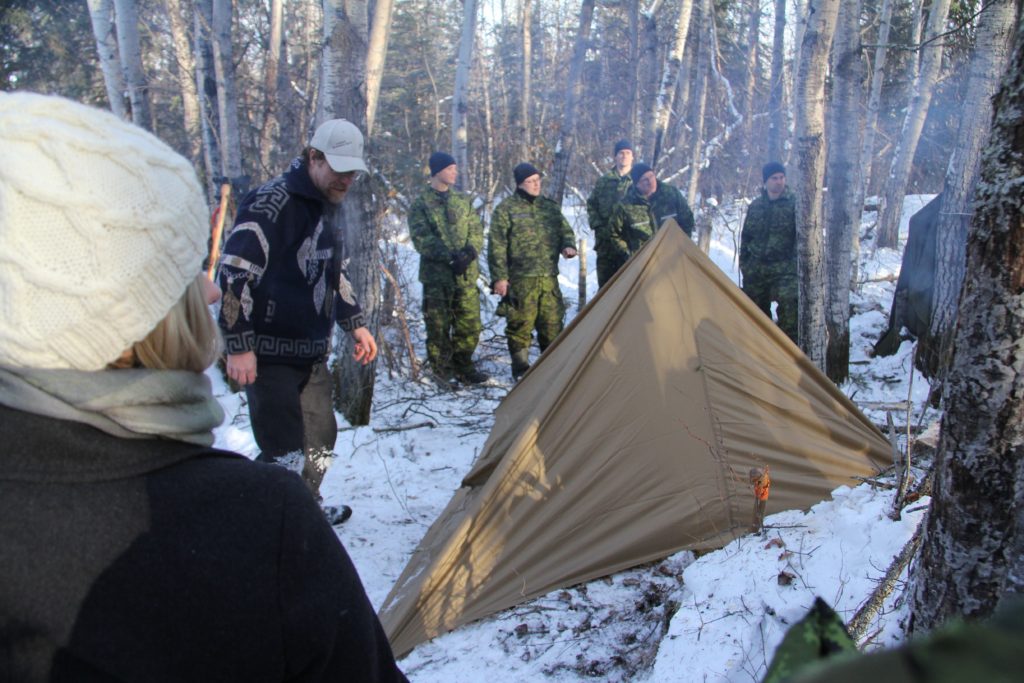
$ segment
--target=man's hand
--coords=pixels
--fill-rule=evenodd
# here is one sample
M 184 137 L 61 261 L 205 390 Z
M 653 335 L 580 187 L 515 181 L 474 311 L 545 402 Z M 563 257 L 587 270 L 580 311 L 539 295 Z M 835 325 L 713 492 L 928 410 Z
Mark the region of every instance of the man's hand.
M 363 365 L 367 365 L 376 358 L 378 350 L 374 337 L 366 327 L 359 327 L 352 331 L 352 336 L 355 341 L 355 346 L 353 354 L 353 359 Z
M 227 354 L 226 366 L 228 377 L 237 383 L 238 385 L 243 386 L 254 383 L 257 376 L 257 360 L 254 352 L 251 351 L 239 354 Z
M 561 253 L 565 258 L 569 259 L 574 258 L 577 254 L 577 250 L 572 247 L 568 247 L 563 249 Z
M 495 282 L 492 288 L 493 293 L 499 296 L 505 297 L 508 292 L 509 285 L 509 281 L 503 279 Z

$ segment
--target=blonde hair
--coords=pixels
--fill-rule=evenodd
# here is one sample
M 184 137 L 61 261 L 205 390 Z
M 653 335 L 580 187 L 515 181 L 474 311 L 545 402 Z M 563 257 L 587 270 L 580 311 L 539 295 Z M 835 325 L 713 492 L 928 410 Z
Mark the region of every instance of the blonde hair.
M 144 339 L 133 344 L 125 354 L 110 366 L 115 367 L 140 367 L 163 370 L 186 370 L 194 372 L 202 372 L 212 365 L 220 353 L 221 341 L 217 327 L 211 315 L 204 295 L 202 283 L 197 279 L 190 283 L 183 295 L 167 314 Z

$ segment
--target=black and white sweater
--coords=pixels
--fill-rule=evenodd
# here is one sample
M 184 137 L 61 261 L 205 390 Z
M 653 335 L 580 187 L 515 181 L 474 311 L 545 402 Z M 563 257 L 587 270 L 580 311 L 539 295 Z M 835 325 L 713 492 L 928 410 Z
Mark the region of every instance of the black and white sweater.
M 223 296 L 218 322 L 224 334 L 227 353 L 232 354 L 254 351 L 259 359 L 294 364 L 312 363 L 328 354 L 332 327 L 335 321 L 347 332 L 364 325 L 363 316 L 343 268 L 338 272 L 334 256 L 334 233 L 323 219 L 326 200 L 313 183 L 302 158 L 296 158 L 285 173 L 247 194 L 239 206 L 234 226 L 225 243 L 218 276 Z

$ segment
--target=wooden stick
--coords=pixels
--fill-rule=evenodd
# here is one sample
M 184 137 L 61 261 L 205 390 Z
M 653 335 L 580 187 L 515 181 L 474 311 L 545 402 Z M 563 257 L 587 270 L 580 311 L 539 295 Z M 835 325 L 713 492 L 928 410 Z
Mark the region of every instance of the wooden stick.
M 418 379 L 419 369 L 417 361 L 405 315 L 403 299 L 399 285 L 396 279 L 383 264 L 380 264 L 381 271 L 391 284 L 394 289 L 397 303 L 397 309 L 399 313 L 399 319 L 402 329 L 405 343 L 410 360 L 411 370 L 411 376 L 414 382 Z
M 213 229 L 211 249 L 207 274 L 207 278 L 211 281 L 213 281 L 220 252 L 220 244 L 227 211 L 229 198 L 231 193 L 231 185 L 228 183 L 221 184 L 220 193 L 221 198 L 216 223 Z

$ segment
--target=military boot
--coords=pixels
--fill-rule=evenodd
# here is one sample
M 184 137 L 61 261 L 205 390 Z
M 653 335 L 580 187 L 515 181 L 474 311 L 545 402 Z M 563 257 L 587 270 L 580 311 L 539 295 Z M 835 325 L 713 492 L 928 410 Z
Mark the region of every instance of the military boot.
M 476 368 L 472 361 L 471 356 L 457 354 L 453 359 L 454 373 L 455 378 L 464 384 L 480 384 L 486 382 L 490 377 L 488 374 Z
M 511 352 L 511 370 L 513 381 L 518 381 L 526 371 L 530 368 L 529 359 L 529 349 L 521 349 Z

